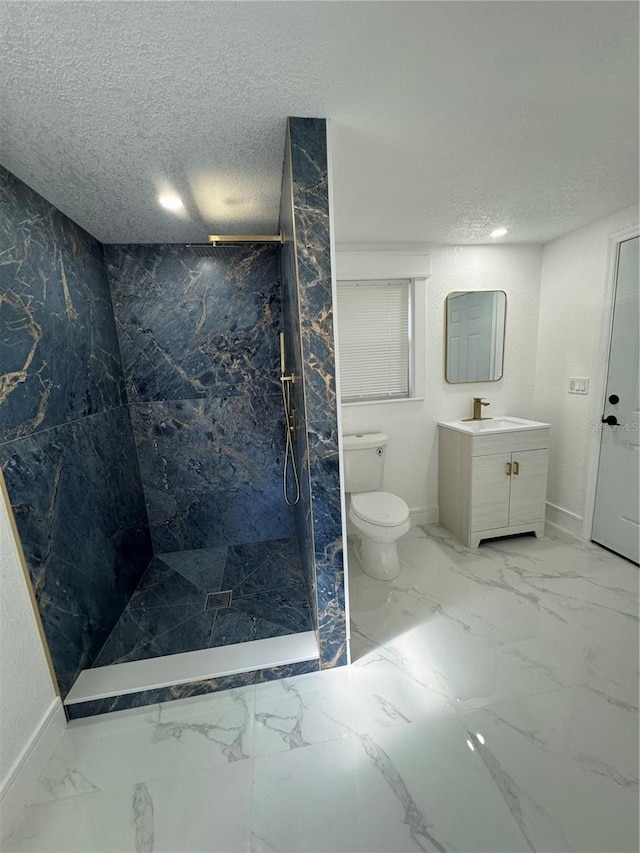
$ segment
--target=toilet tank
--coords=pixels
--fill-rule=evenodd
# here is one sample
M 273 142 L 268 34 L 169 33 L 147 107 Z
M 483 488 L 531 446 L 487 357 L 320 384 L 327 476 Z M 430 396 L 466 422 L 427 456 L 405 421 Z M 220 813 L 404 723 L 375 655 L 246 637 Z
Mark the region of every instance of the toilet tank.
M 385 433 L 343 435 L 343 445 L 345 469 L 345 489 L 347 493 L 355 493 L 369 491 L 376 491 L 382 489 L 386 447 L 389 438 Z

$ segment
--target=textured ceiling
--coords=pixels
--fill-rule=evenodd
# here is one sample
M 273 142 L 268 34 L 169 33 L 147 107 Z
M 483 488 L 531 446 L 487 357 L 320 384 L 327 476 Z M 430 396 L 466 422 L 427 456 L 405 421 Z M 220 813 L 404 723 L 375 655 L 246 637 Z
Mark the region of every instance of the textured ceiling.
M 276 231 L 286 115 L 326 116 L 331 120 L 336 235 L 339 242 L 483 242 L 497 223 L 510 227 L 509 241 L 545 241 L 638 201 L 638 4 L 631 2 L 105 2 L 0 2 L 0 162 L 103 242 L 204 241 L 209 232 Z M 161 191 L 177 192 L 187 205 L 181 217 L 161 209 L 155 200 Z

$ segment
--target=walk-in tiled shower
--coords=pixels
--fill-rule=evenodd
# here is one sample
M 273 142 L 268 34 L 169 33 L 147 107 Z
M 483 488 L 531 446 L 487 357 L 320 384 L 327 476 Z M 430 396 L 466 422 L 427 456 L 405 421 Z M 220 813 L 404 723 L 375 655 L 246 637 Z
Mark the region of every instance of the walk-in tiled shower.
M 0 461 L 63 699 L 82 671 L 289 635 L 317 634 L 316 658 L 300 660 L 300 670 L 344 664 L 347 660 L 334 368 L 325 122 L 295 118 L 289 122 L 281 219 L 285 245 L 254 243 L 202 252 L 185 245 L 102 245 L 10 173 L 0 170 L 0 188 L 5 212 L 0 223 L 4 260 L 0 273 Z M 282 477 L 285 425 L 279 379 L 279 332 L 285 331 L 289 372 L 295 372 L 296 454 L 302 480 L 301 503 L 294 509 L 284 502 Z M 194 687 L 183 678 L 173 697 L 225 686 L 222 680 Z M 113 699 L 112 708 L 146 703 L 143 689 Z M 246 681 L 279 676 L 277 667 L 259 675 L 245 667 Z M 86 714 L 104 710 L 105 693 L 97 704 L 86 703 Z M 299 664 L 289 663 L 282 672 L 291 675 Z

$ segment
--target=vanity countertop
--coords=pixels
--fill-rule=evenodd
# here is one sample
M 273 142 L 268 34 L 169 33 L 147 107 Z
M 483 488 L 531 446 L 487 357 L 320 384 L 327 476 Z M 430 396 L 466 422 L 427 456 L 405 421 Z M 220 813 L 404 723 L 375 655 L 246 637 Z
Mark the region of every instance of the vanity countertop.
M 518 432 L 524 430 L 549 429 L 551 424 L 509 416 L 500 416 L 493 418 L 486 418 L 482 420 L 472 420 L 438 421 L 439 426 L 472 435 L 482 435 L 512 432 Z

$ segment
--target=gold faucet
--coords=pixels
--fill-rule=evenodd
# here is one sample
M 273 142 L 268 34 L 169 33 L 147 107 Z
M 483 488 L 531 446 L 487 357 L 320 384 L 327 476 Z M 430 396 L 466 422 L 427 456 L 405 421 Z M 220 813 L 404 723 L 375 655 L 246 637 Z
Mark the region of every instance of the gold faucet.
M 464 421 L 471 421 L 484 420 L 493 419 L 490 417 L 482 417 L 482 406 L 490 406 L 490 403 L 482 400 L 482 398 L 474 397 L 473 400 L 473 417 L 469 418 L 461 419 Z

